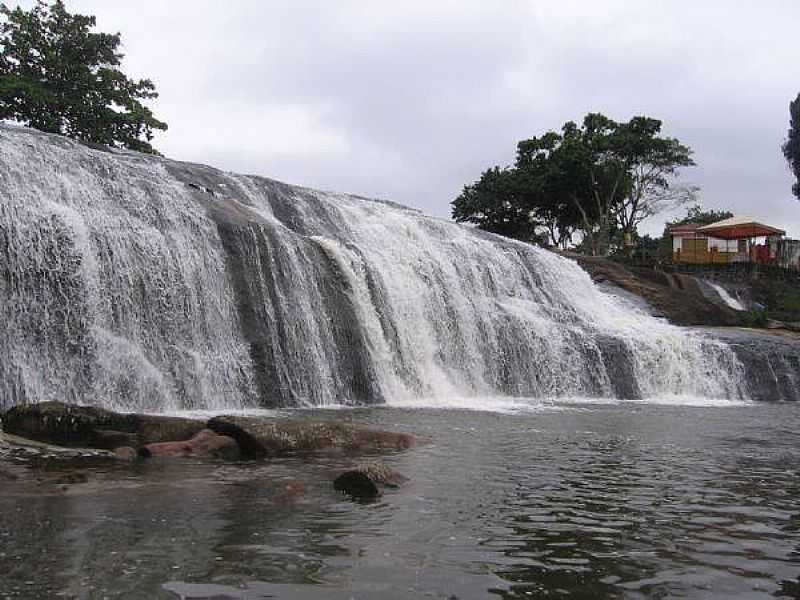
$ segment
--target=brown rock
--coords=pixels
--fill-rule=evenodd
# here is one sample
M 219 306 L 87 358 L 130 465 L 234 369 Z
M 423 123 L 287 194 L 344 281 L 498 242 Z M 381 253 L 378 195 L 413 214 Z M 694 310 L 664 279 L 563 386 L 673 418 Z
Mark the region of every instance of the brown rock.
M 135 433 L 131 433 L 109 430 L 94 430 L 92 434 L 92 440 L 91 447 L 107 449 L 111 449 L 128 446 L 132 447 L 140 445 L 139 436 Z
M 175 440 L 180 441 L 189 440 L 207 427 L 205 421 L 177 417 L 154 415 L 135 415 L 136 423 L 136 432 L 139 437 L 139 443 L 144 444 L 156 443 Z
M 290 481 L 286 482 L 282 482 L 273 499 L 273 502 L 279 504 L 293 504 L 302 498 L 305 493 L 305 485 L 298 481 Z
M 228 436 L 220 435 L 209 429 L 203 429 L 188 441 L 163 442 L 148 444 L 139 449 L 138 454 L 142 457 L 206 457 L 235 458 L 239 457 L 239 448 L 236 440 Z
M 18 475 L 0 466 L 0 480 L 14 481 L 19 479 Z
M 132 447 L 128 446 L 116 448 L 112 451 L 115 457 L 121 460 L 130 462 L 135 460 L 138 458 L 138 454 L 136 450 Z
M 252 417 L 222 416 L 211 419 L 208 423 L 208 427 L 219 434 L 233 437 L 238 442 L 244 456 L 277 456 L 289 454 L 337 451 L 365 452 L 402 450 L 409 448 L 423 440 L 408 434 L 367 429 L 352 424 L 335 421 L 315 421 L 300 419 L 275 419 Z
M 347 471 L 339 475 L 334 481 L 334 488 L 356 498 L 365 499 L 370 499 L 379 497 L 382 493 L 378 487 L 366 474 L 356 470 Z
M 79 472 L 68 472 L 55 477 L 44 480 L 43 483 L 60 485 L 67 484 L 80 484 L 88 482 L 88 477 L 85 473 Z
M 334 488 L 355 497 L 362 498 L 373 498 L 381 495 L 381 488 L 386 487 L 396 488 L 408 481 L 408 478 L 395 471 L 381 462 L 372 462 L 358 465 L 353 469 L 346 471 L 338 476 L 334 481 Z
M 563 255 L 575 260 L 592 278 L 596 282 L 608 282 L 642 298 L 660 315 L 664 316 L 674 324 L 690 326 L 695 325 L 726 326 L 739 325 L 742 321 L 741 315 L 724 304 L 716 303 L 705 297 L 696 279 L 689 275 L 678 273 L 669 273 L 662 270 L 624 265 L 605 258 L 588 256 L 570 252 L 562 252 Z
M 375 484 L 387 487 L 396 488 L 407 482 L 408 478 L 394 470 L 382 462 L 372 462 L 370 463 L 363 463 L 358 465 L 355 470 L 364 474 L 372 480 Z

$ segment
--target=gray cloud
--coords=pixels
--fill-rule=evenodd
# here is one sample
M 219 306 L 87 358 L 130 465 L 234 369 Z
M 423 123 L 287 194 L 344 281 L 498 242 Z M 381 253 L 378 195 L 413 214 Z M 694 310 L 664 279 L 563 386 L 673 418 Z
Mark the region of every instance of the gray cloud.
M 800 205 L 790 195 L 791 177 L 779 152 L 788 124 L 788 103 L 800 90 L 800 40 L 796 35 L 800 6 L 796 1 L 609 2 L 336 2 L 186 1 L 121 3 L 96 0 L 66 0 L 70 10 L 97 15 L 99 28 L 122 32 L 129 72 L 154 79 L 161 93 L 154 109 L 171 127 L 155 141 L 169 156 L 322 188 L 393 199 L 440 216 L 449 215 L 449 201 L 487 166 L 512 162 L 516 141 L 598 110 L 620 120 L 641 113 L 664 119 L 666 130 L 694 148 L 699 166 L 686 172 L 684 178 L 702 187 L 704 205 L 754 215 L 781 225 L 800 238 Z M 663 219 L 656 219 L 647 229 L 659 232 Z

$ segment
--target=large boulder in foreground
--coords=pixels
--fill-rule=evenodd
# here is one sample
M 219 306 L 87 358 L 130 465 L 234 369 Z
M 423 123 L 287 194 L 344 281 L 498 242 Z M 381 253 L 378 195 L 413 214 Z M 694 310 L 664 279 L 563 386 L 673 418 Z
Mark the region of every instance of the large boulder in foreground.
M 208 421 L 208 428 L 221 435 L 229 436 L 236 439 L 244 456 L 271 456 L 338 451 L 353 452 L 375 452 L 407 449 L 422 441 L 414 435 L 368 429 L 351 424 L 333 421 L 314 421 L 302 419 L 273 419 L 254 417 L 230 416 L 219 416 Z
M 95 407 L 71 405 L 59 402 L 44 402 L 36 404 L 23 404 L 12 407 L 2 415 L 3 430 L 11 434 L 45 443 L 71 447 L 113 449 L 122 446 L 137 446 L 160 442 L 188 440 L 205 428 L 205 422 L 196 420 L 174 417 L 118 413 Z

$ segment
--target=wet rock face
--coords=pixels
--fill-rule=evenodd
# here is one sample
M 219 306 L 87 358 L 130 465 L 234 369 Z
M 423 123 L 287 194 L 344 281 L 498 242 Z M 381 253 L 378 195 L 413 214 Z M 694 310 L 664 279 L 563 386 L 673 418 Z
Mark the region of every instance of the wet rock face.
M 598 345 L 601 350 L 603 362 L 616 398 L 625 399 L 638 399 L 642 397 L 635 374 L 631 349 L 621 340 L 608 336 L 598 336 Z
M 345 423 L 329 421 L 283 420 L 233 416 L 222 416 L 211 419 L 208 423 L 208 428 L 221 435 L 229 436 L 235 439 L 245 456 L 276 456 L 297 453 L 313 453 L 331 451 L 363 452 L 372 451 L 386 451 L 407 449 L 422 441 L 414 436 L 407 434 L 365 429 Z
M 744 329 L 715 329 L 705 330 L 710 334 L 725 341 L 734 351 L 747 372 L 747 387 L 750 398 L 757 401 L 800 401 L 800 335 L 795 335 Z
M 734 326 L 741 324 L 741 315 L 723 303 L 716 303 L 707 298 L 697 280 L 691 276 L 637 267 L 628 267 L 604 258 L 565 253 L 570 258 L 574 259 L 592 278 L 596 283 L 609 283 L 645 300 L 656 315 L 665 317 L 674 324 L 688 326 Z
M 117 413 L 94 407 L 70 405 L 59 402 L 46 402 L 37 404 L 25 404 L 14 406 L 2 415 L 3 430 L 8 433 L 50 444 L 72 447 L 111 449 L 123 446 L 135 446 L 164 441 L 182 441 L 190 438 L 205 427 L 204 422 L 181 418 Z

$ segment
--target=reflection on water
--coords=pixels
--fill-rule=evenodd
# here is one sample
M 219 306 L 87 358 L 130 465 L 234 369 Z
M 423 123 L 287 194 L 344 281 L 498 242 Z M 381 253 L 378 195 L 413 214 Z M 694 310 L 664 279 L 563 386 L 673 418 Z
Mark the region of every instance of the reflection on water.
M 800 423 L 794 406 L 699 407 L 585 404 L 541 413 L 519 414 L 383 409 L 343 412 L 341 418 L 432 436 L 436 443 L 385 459 L 413 482 L 371 504 L 352 503 L 331 489 L 332 473 L 349 463 L 346 457 L 231 464 L 212 462 L 160 463 L 92 468 L 90 482 L 62 490 L 59 486 L 0 481 L 0 598 L 413 598 L 669 598 L 754 598 L 797 597 L 800 590 L 800 508 L 797 472 Z M 286 482 L 305 494 L 286 494 Z

